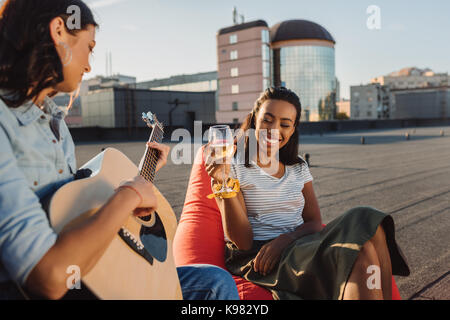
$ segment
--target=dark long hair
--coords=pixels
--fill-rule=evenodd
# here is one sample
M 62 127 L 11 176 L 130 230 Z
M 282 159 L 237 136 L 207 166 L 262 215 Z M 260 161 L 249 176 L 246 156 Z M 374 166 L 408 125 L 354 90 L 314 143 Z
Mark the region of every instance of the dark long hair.
M 17 107 L 37 96 L 44 89 L 52 87 L 64 80 L 62 63 L 50 34 L 49 24 L 55 17 L 60 17 L 64 20 L 67 32 L 73 35 L 82 30 L 86 30 L 89 25 L 98 26 L 89 7 L 82 0 L 7 0 L 0 10 L 0 89 L 5 91 L 0 98 L 10 107 Z M 71 15 L 69 7 L 78 6 L 80 15 L 80 29 L 67 28 L 67 23 Z
M 299 148 L 298 150 L 299 138 L 299 126 L 301 115 L 301 103 L 299 98 L 296 93 L 284 87 L 272 87 L 265 90 L 255 102 L 252 111 L 245 119 L 240 128 L 241 129 L 240 134 L 237 138 L 237 143 L 239 144 L 240 139 L 244 139 L 245 163 L 246 168 L 250 166 L 249 160 L 254 155 L 250 155 L 249 140 L 251 135 L 245 133 L 250 129 L 256 129 L 255 123 L 257 114 L 259 111 L 261 106 L 265 101 L 272 100 L 280 100 L 285 101 L 291 104 L 295 107 L 297 112 L 294 124 L 294 132 L 285 146 L 279 150 L 279 161 L 285 165 L 291 165 L 304 162 L 304 160 L 298 156 Z

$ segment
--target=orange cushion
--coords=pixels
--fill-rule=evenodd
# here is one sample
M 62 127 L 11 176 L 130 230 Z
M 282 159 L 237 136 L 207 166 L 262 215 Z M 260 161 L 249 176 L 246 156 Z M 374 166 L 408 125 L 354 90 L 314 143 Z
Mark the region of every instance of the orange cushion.
M 192 264 L 211 264 L 225 269 L 224 254 L 225 242 L 220 211 L 214 199 L 208 199 L 207 195 L 212 193 L 210 179 L 205 169 L 203 153 L 204 146 L 198 152 L 195 158 L 192 168 L 184 205 L 174 240 L 173 247 L 174 257 L 176 266 L 180 266 Z M 269 300 L 273 298 L 269 291 L 246 280 L 240 277 L 233 276 L 236 283 L 241 300 Z M 394 278 L 392 278 L 392 298 L 399 301 L 401 298 L 397 287 Z

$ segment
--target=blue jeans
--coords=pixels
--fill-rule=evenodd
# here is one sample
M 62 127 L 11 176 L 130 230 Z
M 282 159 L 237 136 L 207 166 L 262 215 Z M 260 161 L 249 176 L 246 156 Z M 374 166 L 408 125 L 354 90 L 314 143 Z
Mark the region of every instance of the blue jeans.
M 177 267 L 177 270 L 184 300 L 239 300 L 239 297 L 235 281 L 233 279 L 230 273 L 216 266 L 204 264 L 196 264 L 181 267 Z

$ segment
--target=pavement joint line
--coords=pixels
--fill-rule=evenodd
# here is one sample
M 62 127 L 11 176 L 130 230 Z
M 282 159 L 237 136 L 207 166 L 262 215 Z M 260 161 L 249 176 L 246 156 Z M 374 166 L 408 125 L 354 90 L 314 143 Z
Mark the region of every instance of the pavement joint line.
M 395 178 L 390 177 L 389 179 L 382 180 L 371 184 L 367 184 L 356 187 L 351 189 L 343 190 L 340 191 L 336 193 L 332 193 L 320 195 L 319 194 L 318 199 L 331 197 L 332 196 L 340 195 L 343 193 L 349 192 L 357 190 L 361 190 L 363 188 L 370 187 L 378 185 L 395 181 L 404 178 L 412 176 L 417 176 L 417 173 L 411 173 L 413 174 L 403 175 L 397 178 L 393 177 Z M 436 169 L 432 169 L 428 171 L 423 171 L 419 174 L 425 174 L 430 172 L 431 171 L 435 170 Z M 394 187 L 398 186 L 398 184 L 397 184 L 392 187 Z M 320 176 L 319 178 L 316 178 L 316 179 L 320 180 Z M 319 182 L 316 183 L 319 184 Z
M 417 292 L 412 295 L 407 299 L 410 300 L 411 300 L 419 296 L 424 292 L 429 289 L 436 284 L 449 275 L 450 275 L 450 271 L 448 271 L 433 281 L 424 286 L 424 287 Z
M 419 269 L 415 268 L 410 264 L 411 270 L 411 275 L 408 277 L 397 277 L 396 280 L 397 285 L 400 291 L 402 288 L 404 284 L 409 282 L 410 278 L 413 278 L 415 274 L 416 275 L 425 275 L 426 278 L 427 273 L 427 269 L 431 269 L 428 267 L 431 263 L 431 265 L 437 265 L 435 264 L 441 265 L 440 263 L 441 261 L 445 261 L 450 255 L 450 251 L 449 251 L 444 254 L 430 261 L 429 260 L 427 265 L 428 266 L 423 266 Z M 409 300 L 413 295 L 417 293 L 424 292 L 422 289 L 429 284 L 433 282 L 439 283 L 435 280 L 440 278 L 442 276 L 438 276 L 438 278 L 434 278 L 434 280 L 430 279 L 427 280 L 426 284 L 423 285 L 421 289 L 418 290 L 416 289 L 415 293 L 411 294 L 409 298 L 406 299 Z M 445 271 L 446 273 L 450 272 L 450 271 Z M 410 282 L 409 285 L 411 285 Z
M 428 197 L 423 197 L 422 199 L 399 208 L 389 212 L 387 213 L 392 214 L 397 213 L 397 212 L 411 207 L 421 203 L 435 198 L 444 195 L 442 194 L 450 193 L 450 189 L 447 190 L 438 194 L 430 195 L 424 195 Z
M 349 201 L 358 198 L 362 197 L 364 195 L 368 194 L 373 193 L 373 189 L 372 191 L 368 191 L 361 193 L 359 193 L 356 195 L 348 197 L 339 201 L 334 201 L 328 204 L 322 205 L 320 205 L 321 208 L 325 208 Z M 349 190 L 339 192 L 338 194 L 342 194 L 346 192 L 357 190 L 360 190 L 369 187 L 371 187 L 385 183 L 394 182 L 395 182 L 401 179 L 402 178 L 395 180 L 391 178 L 392 179 L 385 180 L 375 183 L 367 185 L 360 186 L 356 188 Z M 403 183 L 398 183 L 390 185 L 388 188 L 394 188 L 405 184 L 405 182 L 401 182 Z M 430 175 L 430 174 L 426 176 L 428 177 L 441 174 L 439 171 L 438 173 Z M 404 177 L 413 175 L 415 176 L 419 175 L 416 173 L 415 173 L 408 175 L 404 176 Z M 421 179 L 419 178 L 413 180 L 412 181 L 417 181 Z M 419 174 L 429 173 L 423 171 Z M 322 196 L 318 196 L 318 200 L 320 200 Z M 448 191 L 444 193 L 441 194 L 444 194 L 448 192 Z M 411 181 L 406 181 L 410 183 Z M 396 211 L 395 209 L 394 212 Z
M 429 162 L 429 156 L 425 156 L 424 158 L 420 159 L 415 159 L 408 162 L 406 166 L 405 167 L 405 162 L 403 162 L 399 165 L 395 166 L 390 165 L 391 170 L 392 169 L 398 167 L 403 169 L 404 170 L 405 170 L 410 167 L 415 166 L 422 161 L 426 163 L 427 162 Z M 338 172 L 340 173 L 333 173 L 329 175 L 325 175 L 321 177 L 321 181 L 325 180 L 329 180 L 331 178 L 336 178 L 334 177 L 339 176 L 343 173 Z M 367 168 L 369 170 L 373 170 L 382 169 L 386 167 L 390 163 L 383 163 L 383 165 Z M 357 172 L 353 173 L 347 174 L 347 176 L 352 175 L 356 175 L 360 172 Z M 369 157 L 370 161 L 374 161 L 373 157 Z M 361 158 L 358 158 L 358 161 L 361 162 Z M 346 162 L 348 165 L 348 161 L 345 161 L 342 163 Z M 392 158 L 396 158 L 393 155 Z M 449 154 L 449 159 L 450 157 L 450 152 Z M 319 167 L 321 166 L 316 166 Z
M 407 224 L 403 225 L 399 228 L 397 228 L 396 232 L 399 232 L 407 228 L 424 221 L 431 218 L 435 218 L 436 216 L 446 212 L 448 210 L 450 210 L 450 206 L 436 212 L 432 212 L 431 215 L 427 216 L 423 216 L 422 218 L 415 220 Z M 433 211 L 430 209 L 426 211 Z

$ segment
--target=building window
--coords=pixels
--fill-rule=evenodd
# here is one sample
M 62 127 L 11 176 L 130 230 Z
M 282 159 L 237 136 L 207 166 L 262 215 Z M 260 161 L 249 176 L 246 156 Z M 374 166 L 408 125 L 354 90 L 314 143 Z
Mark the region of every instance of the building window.
M 238 94 L 239 92 L 239 85 L 232 85 L 231 90 L 232 94 Z
M 230 35 L 229 40 L 231 41 L 228 43 L 233 44 L 237 43 L 237 34 L 232 34 L 234 35 Z
M 263 90 L 264 90 L 270 87 L 270 83 L 269 79 L 263 79 Z
M 263 61 L 262 68 L 263 74 L 263 78 L 270 78 L 270 62 L 268 61 Z
M 270 43 L 269 35 L 269 31 L 267 30 L 262 30 L 261 33 L 261 39 L 263 43 Z
M 238 77 L 239 75 L 239 69 L 237 68 L 231 68 L 230 75 L 231 73 L 231 77 Z
M 239 119 L 237 118 L 233 118 L 233 123 L 235 124 L 239 123 Z
M 230 60 L 234 60 L 238 59 L 238 51 L 236 50 L 234 50 L 230 52 Z
M 262 60 L 265 60 L 270 61 L 270 47 L 268 45 L 264 44 L 262 46 Z
M 371 111 L 367 111 L 367 116 L 371 117 L 372 116 L 372 112 Z
M 238 102 L 232 102 L 232 111 L 237 111 L 238 109 Z

